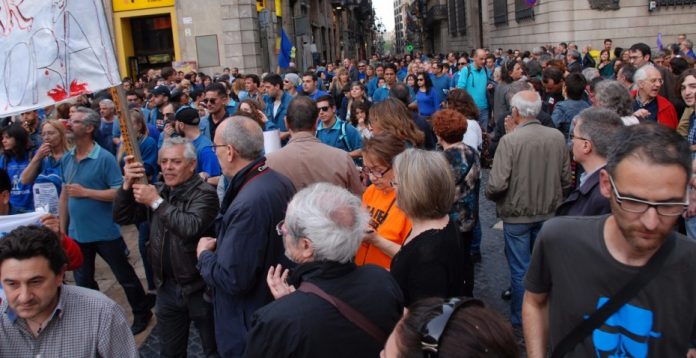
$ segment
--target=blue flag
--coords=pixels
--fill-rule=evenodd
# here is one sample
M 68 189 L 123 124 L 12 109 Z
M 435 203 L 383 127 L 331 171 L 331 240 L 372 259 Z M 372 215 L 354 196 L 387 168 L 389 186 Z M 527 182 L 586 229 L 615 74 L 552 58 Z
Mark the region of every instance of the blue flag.
M 285 31 L 282 29 L 281 37 L 280 50 L 278 56 L 278 64 L 280 68 L 288 68 L 290 64 L 291 58 L 291 54 L 293 46 Z

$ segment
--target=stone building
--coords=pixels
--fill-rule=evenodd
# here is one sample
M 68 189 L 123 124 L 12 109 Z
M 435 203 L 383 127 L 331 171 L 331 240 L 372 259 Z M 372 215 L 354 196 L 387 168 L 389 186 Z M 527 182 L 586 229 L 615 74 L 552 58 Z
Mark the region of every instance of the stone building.
M 343 57 L 356 57 L 365 58 L 371 54 L 373 13 L 371 0 L 142 0 L 102 0 L 107 13 L 121 71 L 123 76 L 134 76 L 149 68 L 171 66 L 173 61 L 183 68 L 188 65 L 209 74 L 220 73 L 224 67 L 236 67 L 243 73 L 262 73 L 276 70 L 281 27 L 296 48 L 294 61 L 299 70 L 323 61 L 336 61 Z
M 601 47 L 604 38 L 614 39 L 614 46 L 627 47 L 636 42 L 644 42 L 655 48 L 657 34 L 662 33 L 665 44 L 673 42 L 678 34 L 685 33 L 690 38 L 696 37 L 696 28 L 693 24 L 696 17 L 696 2 L 692 0 L 679 1 L 670 0 L 474 0 L 402 0 L 416 6 L 420 3 L 424 4 L 423 25 L 428 35 L 425 40 L 423 50 L 427 52 L 444 53 L 480 47 L 528 50 L 536 46 L 569 42 L 574 42 L 581 48 L 590 45 L 596 49 Z

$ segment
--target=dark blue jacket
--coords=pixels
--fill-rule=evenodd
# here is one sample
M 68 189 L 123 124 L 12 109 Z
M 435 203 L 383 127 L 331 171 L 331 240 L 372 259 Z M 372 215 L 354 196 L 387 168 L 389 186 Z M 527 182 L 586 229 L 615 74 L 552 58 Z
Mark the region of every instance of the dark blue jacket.
M 275 99 L 265 94 L 263 98 L 265 106 L 264 112 L 269 122 L 266 126 L 265 130 L 279 129 L 280 132 L 286 132 L 288 131 L 285 125 L 285 119 L 289 105 L 293 97 L 289 94 L 284 91 L 281 97 L 281 103 L 275 116 L 273 115 L 274 107 L 274 103 Z
M 561 205 L 556 209 L 556 216 L 587 216 L 602 215 L 611 213 L 611 208 L 608 199 L 601 194 L 599 183 L 599 175 L 601 168 L 599 168 L 587 178 L 583 184 L 572 192 Z
M 215 252 L 205 251 L 199 257 L 198 268 L 204 280 L 213 290 L 215 329 L 218 351 L 221 357 L 239 357 L 244 351 L 247 333 L 254 312 L 274 299 L 266 283 L 266 275 L 269 268 L 279 263 L 287 264 L 282 239 L 277 235 L 275 227 L 284 218 L 287 205 L 295 192 L 293 184 L 284 176 L 266 167 L 263 157 L 244 168 L 232 178 L 223 200 L 220 213 L 214 223 L 217 234 L 217 246 Z

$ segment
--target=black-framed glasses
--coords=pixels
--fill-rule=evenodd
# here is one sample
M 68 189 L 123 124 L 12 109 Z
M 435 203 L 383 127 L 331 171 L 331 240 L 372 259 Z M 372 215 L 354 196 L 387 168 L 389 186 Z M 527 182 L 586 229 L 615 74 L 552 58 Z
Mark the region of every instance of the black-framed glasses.
M 447 327 L 448 322 L 457 310 L 461 308 L 477 306 L 480 307 L 485 307 L 483 302 L 477 299 L 468 298 L 470 299 L 450 298 L 442 304 L 439 314 L 431 319 L 422 326 L 420 330 L 421 338 L 421 349 L 426 357 L 438 357 L 440 340 Z
M 318 107 L 318 109 L 322 112 L 328 112 L 330 108 L 330 106 L 321 106 L 323 107 Z
M 372 176 L 376 179 L 381 179 L 390 169 L 391 171 L 391 166 L 389 166 L 381 172 L 377 172 L 367 166 L 363 166 L 362 169 L 363 174 L 370 176 Z
M 625 196 L 619 193 L 612 176 L 609 174 L 609 178 L 614 194 L 615 200 L 624 211 L 641 214 L 646 212 L 651 207 L 655 209 L 660 216 L 680 216 L 688 207 L 688 201 L 680 202 L 654 202 Z
M 579 136 L 577 136 L 572 133 L 571 134 L 570 132 L 569 137 L 571 140 L 576 139 L 588 141 L 592 141 L 590 139 Z

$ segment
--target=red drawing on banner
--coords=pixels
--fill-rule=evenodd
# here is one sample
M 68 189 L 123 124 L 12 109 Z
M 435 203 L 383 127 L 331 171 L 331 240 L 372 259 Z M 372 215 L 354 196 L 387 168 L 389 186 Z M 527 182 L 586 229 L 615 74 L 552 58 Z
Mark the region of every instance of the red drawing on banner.
M 25 17 L 19 8 L 19 6 L 25 0 L 0 0 L 0 35 L 9 35 L 16 26 L 21 30 L 30 30 L 33 22 L 33 17 Z
M 52 98 L 55 102 L 61 101 L 67 98 L 67 93 L 64 87 L 59 84 L 56 87 L 47 92 L 47 95 Z M 73 80 L 70 85 L 70 92 L 71 96 L 75 96 L 89 93 L 87 86 L 89 85 L 86 83 L 80 83 L 76 81 L 78 80 Z

